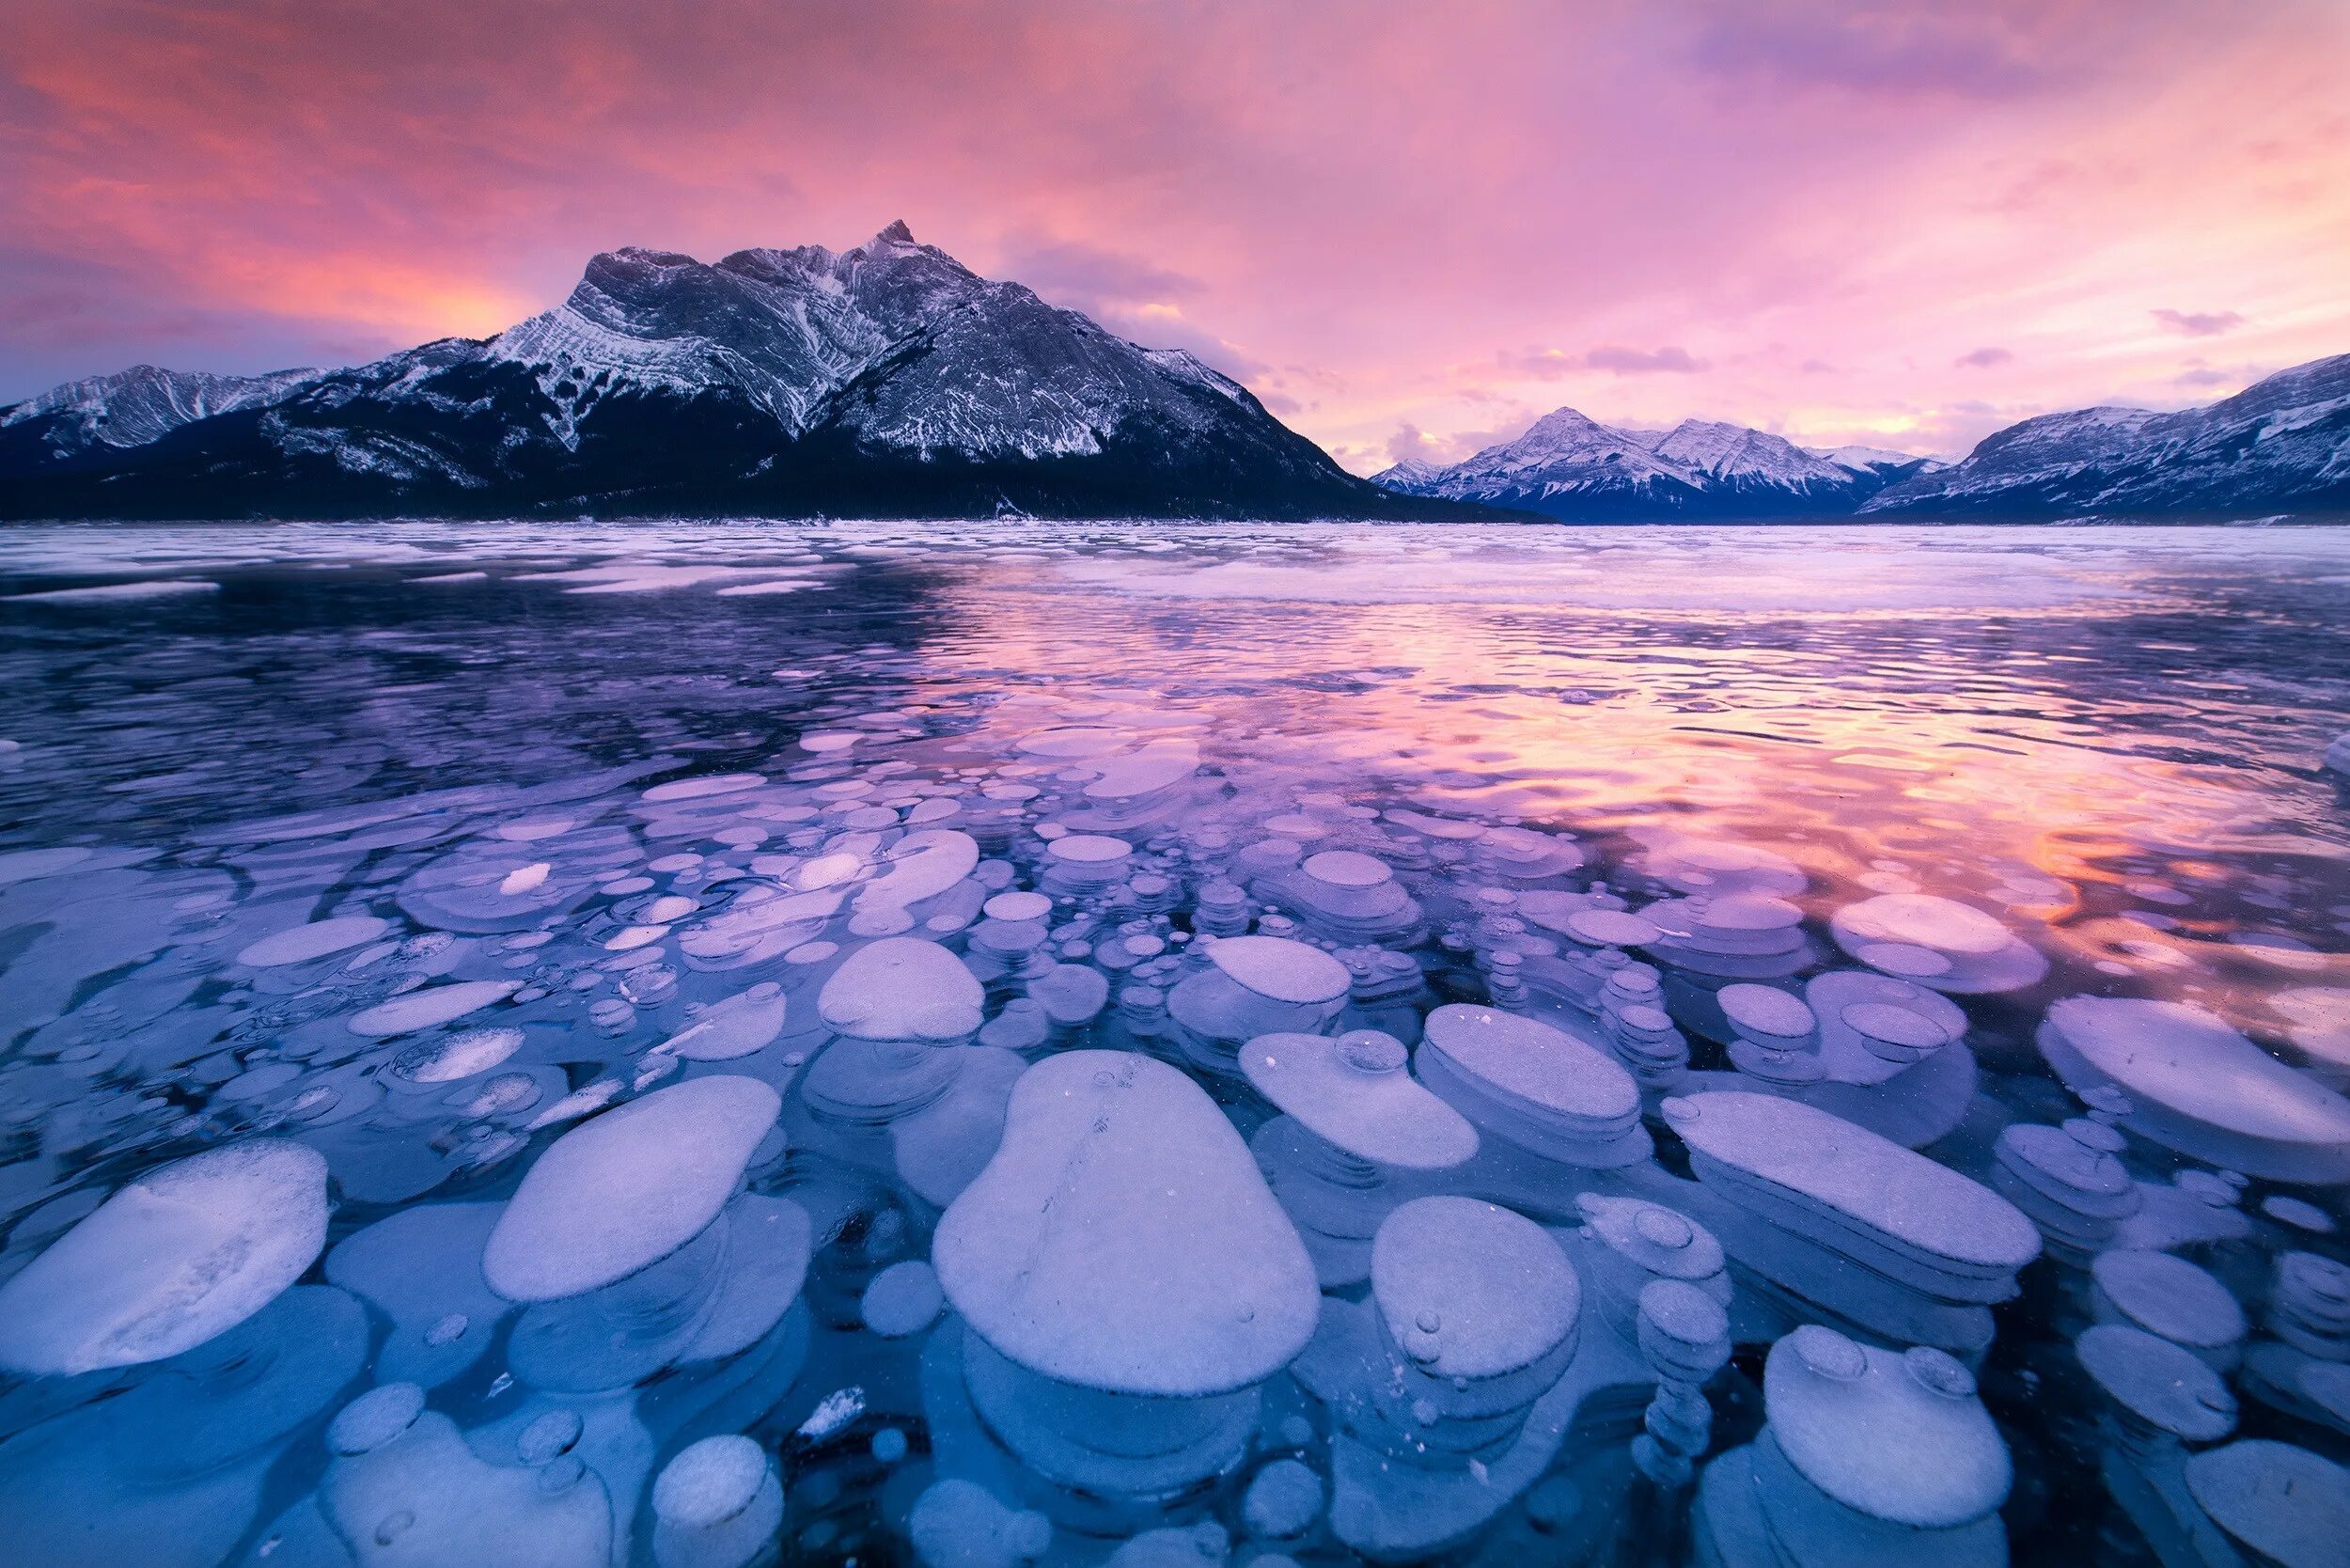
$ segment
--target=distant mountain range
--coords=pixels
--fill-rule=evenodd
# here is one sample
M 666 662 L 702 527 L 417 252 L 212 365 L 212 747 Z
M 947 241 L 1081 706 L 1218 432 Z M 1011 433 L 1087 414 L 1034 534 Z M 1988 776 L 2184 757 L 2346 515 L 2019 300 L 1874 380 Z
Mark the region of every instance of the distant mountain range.
M 2226 516 L 2350 509 L 2350 354 L 2280 372 L 2212 407 L 2170 414 L 2106 407 L 2033 418 L 1991 435 L 1957 464 L 1872 447 L 1805 448 L 1762 430 L 1687 419 L 1668 430 L 1611 428 L 1562 407 L 1514 438 L 1446 467 L 1407 460 L 1364 481 L 1278 421 L 1244 386 L 1183 352 L 1142 349 L 1012 283 L 982 279 L 896 223 L 855 249 L 747 250 L 709 265 L 675 253 L 628 248 L 595 257 L 564 305 L 488 339 L 445 339 L 354 368 L 239 377 L 134 367 L 0 408 L 0 517 L 162 517 L 603 515 L 1491 518 L 1515 515 L 1593 522 Z
M 1957 464 L 1868 447 L 1802 448 L 1763 431 L 1688 420 L 1668 431 L 1606 427 L 1570 408 L 1547 415 L 1520 436 L 1446 467 L 1408 460 L 1374 476 L 1374 482 L 1404 494 L 1468 501 L 1573 521 L 1742 521 L 1810 519 L 2029 521 L 2085 517 L 2244 517 L 2350 510 L 2350 354 L 2283 370 L 2217 404 L 2172 414 L 2110 406 L 2041 416 L 1996 432 Z
M 2203 408 L 2166 414 L 2133 408 L 2103 407 L 2035 417 L 1988 436 L 1960 463 L 1919 474 L 1871 497 L 1859 510 L 1863 517 L 1992 519 L 2162 515 L 2248 516 L 2268 513 L 2350 510 L 2350 353 L 2315 361 L 2268 376 L 2233 397 Z
M 1943 466 L 1928 458 L 1857 447 L 1815 450 L 1797 447 L 1778 435 L 1732 424 L 1685 420 L 1668 431 L 1615 428 L 1597 423 L 1573 408 L 1562 408 L 1540 419 L 1522 435 L 1444 468 L 1410 460 L 1374 476 L 1374 482 L 1404 494 L 1479 503 L 1573 521 L 1728 521 L 1849 515 L 1888 486 Z
M 486 340 L 444 339 L 357 368 L 242 378 L 140 368 L 71 384 L 0 411 L 0 515 L 145 517 L 651 514 L 967 516 L 1475 517 L 1474 510 L 1390 492 L 1343 472 L 1314 444 L 1284 427 L 1246 388 L 1183 352 L 1144 350 L 1014 284 L 981 279 L 899 223 L 854 249 L 748 250 L 709 265 L 674 253 L 628 248 L 596 257 L 564 305 Z

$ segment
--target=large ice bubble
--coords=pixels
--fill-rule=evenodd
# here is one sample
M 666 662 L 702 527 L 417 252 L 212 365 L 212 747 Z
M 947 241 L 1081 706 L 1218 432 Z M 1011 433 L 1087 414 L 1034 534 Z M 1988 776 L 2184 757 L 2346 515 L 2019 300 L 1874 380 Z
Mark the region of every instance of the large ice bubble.
M 258 1138 L 202 1152 L 147 1172 L 128 1183 L 0 1288 L 0 1366 L 32 1376 L 68 1375 L 159 1360 L 204 1343 L 260 1310 L 304 1274 L 323 1247 L 327 1228 L 326 1162 L 314 1150 L 288 1139 Z

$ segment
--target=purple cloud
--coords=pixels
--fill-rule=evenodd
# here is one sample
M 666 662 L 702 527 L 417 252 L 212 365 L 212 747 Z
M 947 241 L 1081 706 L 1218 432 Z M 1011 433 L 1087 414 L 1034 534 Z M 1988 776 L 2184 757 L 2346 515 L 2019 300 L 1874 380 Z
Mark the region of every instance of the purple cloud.
M 1164 303 L 1198 294 L 1202 285 L 1196 279 L 1141 258 L 1077 242 L 1064 240 L 1013 244 L 1004 274 L 1015 278 L 1050 302 L 1094 314 L 1113 304 Z
M 1959 357 L 1953 364 L 1958 368 L 1988 368 L 2011 362 L 2016 357 L 2011 351 L 2000 347 L 1985 347 L 1978 349 Z
M 1820 11 L 1800 5 L 1743 2 L 1721 8 L 1701 24 L 1689 53 L 1700 67 L 1724 74 L 1758 77 L 1798 88 L 1821 86 L 1873 96 L 1898 97 L 1927 93 L 1986 101 L 2014 98 L 2071 73 L 2045 55 L 2027 31 L 1989 8 L 1829 8 Z
M 2206 312 L 2186 312 L 2158 307 L 2151 312 L 2157 322 L 2167 330 L 2185 336 L 2201 337 L 2222 335 L 2243 324 L 2247 318 L 2234 311 Z
M 1554 349 L 1538 349 L 1520 355 L 1503 352 L 1496 356 L 1504 371 L 1538 379 L 1557 379 L 1583 370 L 1601 370 L 1619 375 L 1655 373 L 1692 373 L 1707 368 L 1707 362 L 1692 356 L 1685 349 L 1673 345 L 1648 351 L 1620 346 L 1603 346 L 1576 355 Z
M 1448 461 L 1440 446 L 1424 431 L 1410 421 L 1400 421 L 1396 430 L 1388 438 L 1386 445 L 1386 454 L 1391 463 L 1418 460 L 1440 465 Z

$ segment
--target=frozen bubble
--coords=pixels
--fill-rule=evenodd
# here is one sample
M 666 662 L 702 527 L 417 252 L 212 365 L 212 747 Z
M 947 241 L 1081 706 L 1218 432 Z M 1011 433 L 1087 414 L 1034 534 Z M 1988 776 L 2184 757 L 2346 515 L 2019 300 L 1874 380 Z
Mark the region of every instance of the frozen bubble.
M 1346 996 L 1351 982 L 1345 965 L 1324 950 L 1294 939 L 1263 935 L 1246 935 L 1219 939 L 1206 949 L 1208 958 L 1221 972 L 1246 990 L 1272 1000 L 1297 1005 L 1320 1005 Z
M 1243 1499 L 1243 1518 L 1251 1534 L 1277 1539 L 1290 1539 L 1303 1534 L 1322 1513 L 1324 1498 L 1321 1478 L 1308 1466 L 1297 1459 L 1278 1459 L 1263 1466 L 1251 1480 Z
M 462 1031 L 444 1040 L 419 1043 L 401 1052 L 394 1060 L 392 1072 L 410 1081 L 422 1084 L 450 1083 L 489 1071 L 509 1058 L 525 1042 L 523 1029 L 501 1026 Z
M 988 918 L 1014 922 L 1044 919 L 1053 910 L 1050 898 L 1041 893 L 1030 891 L 1010 891 L 997 894 L 986 901 L 983 909 Z
M 1479 839 L 1486 829 L 1480 823 L 1434 817 L 1405 808 L 1387 808 L 1381 813 L 1383 818 L 1428 837 L 1445 840 L 1464 841 Z
M 1334 1039 L 1296 1032 L 1258 1036 L 1239 1052 L 1239 1062 L 1254 1088 L 1316 1136 L 1359 1158 L 1406 1169 L 1435 1170 L 1459 1166 L 1476 1153 L 1480 1142 L 1475 1129 L 1459 1112 L 1403 1071 L 1408 1054 L 1394 1037 L 1365 1030 Z
M 643 792 L 641 798 L 649 804 L 685 801 L 740 793 L 766 783 L 765 776 L 752 772 L 701 776 L 673 781 L 650 787 Z
M 947 891 L 971 874 L 980 859 L 978 845 L 967 834 L 952 829 L 922 829 L 908 834 L 889 850 L 890 870 L 858 890 L 857 905 L 860 909 L 902 908 Z
M 1991 916 L 1964 903 L 1935 895 L 1911 893 L 1883 895 L 1838 909 L 1829 924 L 1839 943 L 1862 963 L 1949 991 L 1972 994 L 2004 992 L 2033 984 L 2047 973 L 2047 961 Z
M 2202 1355 L 2228 1352 L 2228 1361 L 2248 1329 L 2241 1306 L 2216 1277 L 2186 1260 L 2163 1252 L 2134 1248 L 2115 1248 L 2099 1253 L 2092 1262 L 2092 1274 L 2105 1305 L 2125 1321 Z
M 2005 1500 L 2013 1476 L 2007 1450 L 1963 1366 L 1936 1350 L 1919 1349 L 1905 1355 L 1856 1344 L 1829 1328 L 1815 1325 L 1799 1328 L 1774 1345 L 1765 1362 L 1764 1391 L 1769 1433 L 1793 1467 L 1827 1496 L 1863 1514 L 1920 1529 L 1952 1529 L 1987 1516 Z
M 908 1520 L 908 1532 L 920 1561 L 928 1568 L 1013 1568 L 1042 1557 L 1052 1543 L 1052 1527 L 1042 1514 L 1013 1511 L 979 1485 L 957 1478 L 935 1482 L 917 1498 Z
M 1123 839 L 1105 836 L 1080 834 L 1066 834 L 1050 840 L 1047 854 L 1053 860 L 1078 865 L 1097 866 L 1123 859 L 1132 854 L 1132 845 Z
M 883 1465 L 893 1466 L 904 1460 L 910 1450 L 909 1441 L 904 1432 L 895 1427 L 885 1427 L 876 1432 L 870 1446 L 874 1458 Z
M 2011 1203 L 1964 1175 L 1834 1115 L 1797 1101 L 1763 1094 L 1727 1090 L 1666 1101 L 1666 1119 L 1691 1150 L 1700 1178 L 1737 1198 L 1751 1190 L 1767 1199 L 1792 1200 L 1791 1219 L 1808 1209 L 1881 1238 L 1921 1261 L 1996 1276 L 2012 1274 L 2034 1259 L 2041 1247 L 2040 1232 Z
M 1638 1085 L 1612 1056 L 1542 1021 L 1471 1004 L 1447 1004 L 1434 1009 L 1424 1021 L 1420 1063 L 1423 1075 L 1443 1093 L 1458 1079 L 1487 1101 L 1564 1133 L 1611 1139 L 1637 1128 L 1640 1104 Z M 1433 1068 L 1445 1075 L 1430 1076 Z
M 2185 1002 L 2076 996 L 2053 1004 L 2038 1034 L 2040 1048 L 2059 1075 L 2076 1090 L 2110 1086 L 2127 1096 L 2132 1107 L 2123 1123 L 2151 1139 L 2184 1153 L 2267 1179 L 2329 1184 L 2350 1181 L 2350 1102 L 2311 1077 L 2280 1063 L 2215 1015 Z
M 1101 763 L 1100 776 L 1082 792 L 1089 800 L 1122 801 L 1165 789 L 1192 776 L 1200 761 L 1197 744 L 1185 738 L 1173 737 L 1153 741 L 1134 752 L 1108 758 Z
M 573 818 L 556 816 L 521 819 L 500 823 L 494 832 L 499 839 L 515 842 L 533 842 L 558 837 L 572 830 L 577 824 Z
M 1930 948 L 1905 943 L 1873 942 L 1859 944 L 1852 949 L 1853 956 L 1872 967 L 1899 978 L 1929 980 L 1949 974 L 1952 966 L 1951 959 Z
M 756 1441 L 739 1435 L 708 1437 L 680 1451 L 661 1471 L 652 1491 L 652 1506 L 662 1525 L 702 1530 L 734 1518 L 756 1500 L 770 1474 L 769 1459 Z
M 2313 1234 L 2331 1234 L 2337 1227 L 2334 1220 L 2322 1209 L 2302 1200 L 2277 1193 L 2265 1199 L 2262 1205 L 2263 1212 L 2270 1217 L 2295 1230 Z
M 935 1273 L 929 1262 L 917 1260 L 895 1263 L 876 1275 L 864 1293 L 860 1309 L 865 1324 L 871 1331 L 885 1338 L 903 1338 L 919 1332 L 935 1320 L 943 1305 L 943 1295 Z
M 733 1193 L 752 1154 L 777 1117 L 781 1098 L 764 1082 L 741 1076 L 713 1075 L 665 1088 L 577 1127 L 550 1145 L 527 1172 L 489 1240 L 482 1265 L 489 1284 L 507 1299 L 528 1302 L 560 1300 L 611 1283 L 669 1255 L 705 1230 Z
M 327 1445 L 337 1454 L 355 1455 L 371 1452 L 407 1433 L 426 1409 L 425 1389 L 411 1382 L 397 1382 L 378 1387 L 358 1397 L 338 1412 L 327 1430 Z
M 801 734 L 800 745 L 807 750 L 820 754 L 846 750 L 854 746 L 866 737 L 855 731 L 835 730 L 831 731 L 811 731 Z
M 1127 732 L 1105 728 L 1070 727 L 1041 731 L 1023 737 L 1017 744 L 1017 749 L 1028 755 L 1065 760 L 1087 759 L 1120 750 L 1131 743 Z
M 1053 1057 L 1028 1069 L 1015 1086 L 996 1154 L 949 1208 L 935 1231 L 932 1259 L 947 1297 L 976 1331 L 1003 1355 L 1042 1376 L 1108 1392 L 1198 1397 L 1247 1388 L 1280 1369 L 1305 1346 L 1317 1320 L 1320 1296 L 1311 1262 L 1233 1125 L 1189 1077 L 1164 1063 L 1135 1054 L 1084 1050 Z
M 64 1375 L 160 1360 L 206 1342 L 259 1311 L 304 1274 L 323 1247 L 327 1218 L 326 1161 L 304 1144 L 263 1137 L 212 1150 L 150 1170 L 126 1184 L 0 1287 L 0 1366 L 32 1376 Z
M 1716 996 L 1726 1017 L 1739 1032 L 1767 1040 L 1793 1040 L 1808 1037 L 1816 1024 L 1810 1009 L 1796 997 L 1773 987 L 1748 983 L 1736 983 L 1722 987 Z
M 584 1430 L 583 1419 L 576 1410 L 565 1408 L 547 1411 L 531 1421 L 521 1433 L 517 1445 L 517 1455 L 525 1465 L 542 1465 L 572 1450 L 579 1441 Z
M 2183 1347 L 2134 1326 L 2105 1324 L 2092 1325 L 2082 1333 L 2075 1347 L 2084 1367 L 2111 1398 L 2137 1417 L 2185 1440 L 2200 1445 L 2226 1436 L 2236 1425 L 2237 1403 L 2217 1372 Z
M 2267 997 L 2268 1008 L 2287 1021 L 2286 1037 L 2340 1086 L 2350 1074 L 2350 988 L 2320 987 L 2295 987 L 2280 991 Z
M 1327 851 L 1307 857 L 1302 868 L 1308 875 L 1340 887 L 1360 888 L 1373 887 L 1392 880 L 1392 870 L 1386 863 L 1371 855 L 1350 851 Z
M 690 1060 L 726 1060 L 751 1055 L 766 1047 L 780 1034 L 787 1016 L 787 998 L 776 982 L 765 981 L 709 1007 L 687 1027 L 670 1038 L 660 1049 Z
M 250 943 L 237 954 L 237 963 L 255 968 L 271 968 L 309 962 L 373 941 L 389 929 L 389 921 L 371 916 L 348 916 L 297 926 Z
M 2013 939 L 2005 927 L 1990 916 L 1950 899 L 1920 894 L 1880 896 L 1845 908 L 1838 913 L 1838 925 L 1861 939 L 1904 943 L 1950 954 L 1982 958 L 1999 951 Z
M 780 1479 L 763 1450 L 753 1440 L 737 1435 L 708 1437 L 682 1450 L 664 1467 L 652 1489 L 651 1501 L 656 1522 L 651 1544 L 654 1568 L 750 1568 L 753 1563 L 769 1561 L 782 1525 L 784 1498 Z
M 1574 1331 L 1581 1295 L 1576 1275 L 1557 1242 L 1540 1226 L 1511 1210 L 1466 1197 L 1429 1197 L 1403 1203 L 1380 1225 L 1371 1248 L 1371 1294 L 1393 1342 L 1430 1376 L 1473 1380 L 1499 1378 L 1537 1364 L 1562 1347 Z
M 854 950 L 826 980 L 818 996 L 818 1013 L 827 1027 L 853 1038 L 880 1041 L 922 1040 L 951 1041 L 977 1031 L 982 1023 L 983 989 L 959 957 L 938 943 L 913 936 L 885 936 Z
M 519 988 L 519 981 L 472 980 L 418 988 L 352 1015 L 347 1026 L 352 1033 L 380 1039 L 445 1025 L 507 997 Z
M 2271 1440 L 2246 1439 L 2188 1457 L 2185 1472 L 2189 1493 L 2227 1535 L 2254 1555 L 2256 1560 L 2284 1568 L 2340 1568 L 2345 1543 L 2350 1543 L 2350 1470 L 2306 1450 Z
M 1661 933 L 1653 923 L 1639 916 L 1626 912 L 1602 909 L 1578 909 L 1568 915 L 1564 922 L 1566 934 L 1589 946 L 1610 947 L 1642 947 L 1656 941 Z

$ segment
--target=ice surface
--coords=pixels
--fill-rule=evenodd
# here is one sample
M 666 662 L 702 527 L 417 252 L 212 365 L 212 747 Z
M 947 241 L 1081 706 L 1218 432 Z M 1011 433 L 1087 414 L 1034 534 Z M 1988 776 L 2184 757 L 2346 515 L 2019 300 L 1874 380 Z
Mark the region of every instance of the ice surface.
M 258 1138 L 209 1151 L 150 1170 L 125 1184 L 0 1288 L 0 1364 L 22 1374 L 53 1377 L 160 1360 L 204 1343 L 258 1312 L 304 1274 L 323 1247 L 327 1224 L 326 1164 L 315 1151 L 283 1138 Z
M 1023 1563 L 1646 1560 L 1681 1539 L 1725 1564 L 1976 1563 L 2170 1549 L 2160 1510 L 2226 1549 L 2182 1466 L 2235 1429 L 2327 1447 L 2350 1423 L 2350 1288 L 2337 1261 L 2333 1101 L 2350 1083 L 2341 789 L 2313 767 L 2350 690 L 2303 645 L 2338 625 L 2350 548 L 2321 530 L 1856 533 L 1825 554 L 1791 533 L 1690 531 L 566 523 L 14 529 L 0 543 L 10 593 L 122 581 L 219 581 L 206 604 L 22 604 L 0 649 L 0 986 L 15 1008 L 0 1063 L 0 1340 L 52 1357 L 0 1400 L 0 1557 L 46 1566 L 574 1560 L 612 1568 L 787 1559 Z M 1749 1375 L 1775 1339 L 1831 1325 L 1939 1399 L 1977 1365 L 2030 1496 L 1960 1525 L 1904 1525 L 1833 1497 L 1911 1510 L 1981 1458 L 1971 1437 L 1912 1445 L 1913 1409 L 1773 1397 L 1759 1433 Z M 316 1261 L 235 1202 L 133 1248 L 118 1205 L 187 1155 L 265 1137 L 319 1160 Z M 737 1457 L 700 1511 L 655 1480 L 710 1438 Z M 42 1281 L 95 1234 L 99 1289 L 73 1302 Z M 1729 1090 L 1769 1090 L 1746 1137 L 1701 1131 Z M 159 1354 L 225 1302 L 250 1314 L 174 1354 Z

